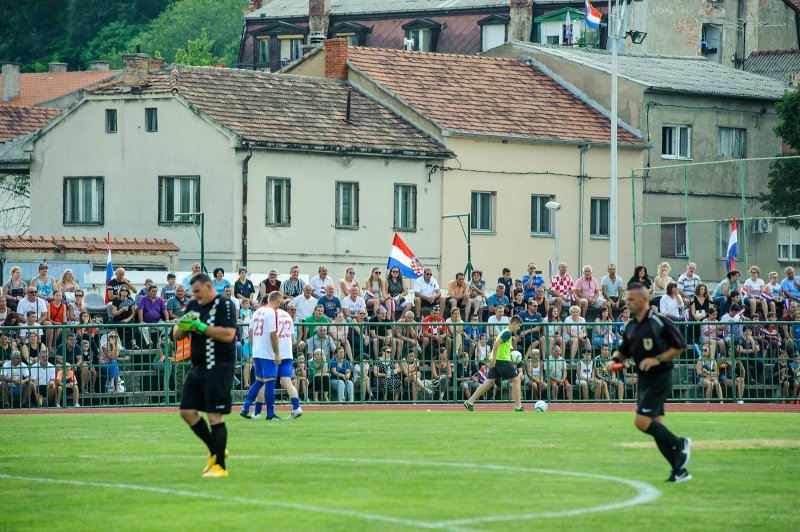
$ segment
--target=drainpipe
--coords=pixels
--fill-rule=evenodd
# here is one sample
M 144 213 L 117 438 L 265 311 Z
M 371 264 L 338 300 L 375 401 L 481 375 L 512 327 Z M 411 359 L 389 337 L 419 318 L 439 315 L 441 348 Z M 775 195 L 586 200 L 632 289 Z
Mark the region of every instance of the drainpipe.
M 591 143 L 586 145 L 582 147 L 580 152 L 579 187 L 579 218 L 578 222 L 579 232 L 578 263 L 577 268 L 582 269 L 583 267 L 584 233 L 584 208 L 585 202 L 584 198 L 585 184 L 585 158 L 586 154 L 592 147 Z
M 248 155 L 244 158 L 242 168 L 242 251 L 241 266 L 246 268 L 247 264 L 248 249 L 247 251 L 247 240 L 248 230 L 247 223 L 248 187 L 249 159 L 250 160 L 252 156 L 252 149 L 248 143 Z

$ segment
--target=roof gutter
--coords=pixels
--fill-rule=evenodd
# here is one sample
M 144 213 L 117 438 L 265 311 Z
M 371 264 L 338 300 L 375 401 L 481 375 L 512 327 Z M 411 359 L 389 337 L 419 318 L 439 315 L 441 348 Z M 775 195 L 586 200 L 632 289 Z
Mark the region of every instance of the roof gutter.
M 590 141 L 584 140 L 570 140 L 548 139 L 529 137 L 521 137 L 501 135 L 474 133 L 455 131 L 450 131 L 450 136 L 454 137 L 477 138 L 481 138 L 493 140 L 510 141 L 517 142 L 550 144 L 570 146 L 584 146 Z M 643 141 L 642 144 L 618 144 L 619 148 L 644 150 L 649 149 L 651 145 Z M 590 142 L 593 147 L 610 147 L 610 142 Z
M 289 151 L 299 151 L 326 154 L 331 154 L 387 156 L 409 158 L 440 159 L 446 159 L 454 157 L 454 153 L 447 151 L 442 152 L 438 151 L 426 152 L 411 150 L 400 150 L 346 146 L 338 146 L 303 144 L 288 143 L 267 141 L 244 140 L 241 146 L 244 147 L 246 142 L 247 147 Z

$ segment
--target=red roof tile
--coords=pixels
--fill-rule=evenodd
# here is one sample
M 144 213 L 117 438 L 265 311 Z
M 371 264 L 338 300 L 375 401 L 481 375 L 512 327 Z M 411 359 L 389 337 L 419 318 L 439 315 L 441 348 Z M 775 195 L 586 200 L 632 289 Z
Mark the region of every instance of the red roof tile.
M 349 64 L 361 71 L 447 130 L 471 134 L 568 142 L 610 142 L 610 120 L 547 75 L 517 59 L 482 56 L 456 55 L 358 47 L 350 47 Z M 625 129 L 619 128 L 619 144 L 645 146 L 644 141 Z
M 43 236 L 0 236 L 0 250 L 7 252 L 56 252 L 60 253 L 81 252 L 98 254 L 107 252 L 107 242 L 105 238 Z M 115 238 L 110 240 L 111 252 L 126 253 L 150 253 L 161 254 L 177 252 L 181 250 L 171 240 L 162 239 Z
M 0 105 L 9 106 L 31 106 L 43 103 L 70 93 L 80 89 L 90 87 L 109 80 L 117 75 L 121 71 L 77 71 L 73 72 L 37 73 L 20 74 L 20 96 L 6 102 L 0 102 Z M 2 75 L 0 75 L 0 99 L 2 99 Z
M 2 142 L 37 131 L 62 111 L 61 109 L 38 107 L 20 107 L 0 106 L 0 142 Z

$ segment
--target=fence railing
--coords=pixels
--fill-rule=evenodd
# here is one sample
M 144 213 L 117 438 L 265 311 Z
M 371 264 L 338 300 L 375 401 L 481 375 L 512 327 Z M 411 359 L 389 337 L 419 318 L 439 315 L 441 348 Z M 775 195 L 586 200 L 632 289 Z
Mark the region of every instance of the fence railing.
M 408 322 L 378 323 L 355 322 L 305 326 L 296 326 L 294 382 L 303 401 L 334 402 L 459 402 L 469 396 L 486 377 L 486 360 L 495 337 L 505 326 L 494 323 L 428 323 Z M 185 375 L 191 365 L 189 339 L 176 343 L 171 335 L 172 323 L 144 324 L 95 324 L 0 328 L 2 408 L 70 406 L 128 406 L 177 405 Z M 800 390 L 800 322 L 774 322 L 703 323 L 677 322 L 689 345 L 685 353 L 673 362 L 673 401 L 797 401 Z M 634 401 L 637 394 L 637 375 L 633 366 L 618 372 L 605 371 L 605 363 L 621 338 L 621 322 L 569 324 L 559 323 L 527 323 L 514 338 L 514 348 L 523 355 L 521 364 L 523 400 L 570 401 Z M 247 324 L 239 324 L 235 378 L 231 391 L 234 403 L 242 403 L 253 378 L 252 356 L 247 336 Z M 498 381 L 482 400 L 510 401 L 509 382 Z M 279 386 L 279 400 L 287 398 Z M 19 351 L 19 360 L 12 360 L 14 351 Z

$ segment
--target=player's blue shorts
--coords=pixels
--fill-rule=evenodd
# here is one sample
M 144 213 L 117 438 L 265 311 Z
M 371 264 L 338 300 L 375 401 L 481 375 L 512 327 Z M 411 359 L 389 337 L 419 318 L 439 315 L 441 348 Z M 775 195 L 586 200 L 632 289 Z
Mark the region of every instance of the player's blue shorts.
M 292 378 L 292 359 L 283 359 L 279 366 L 271 359 L 254 358 L 255 373 L 257 378 L 267 379 L 287 377 Z

